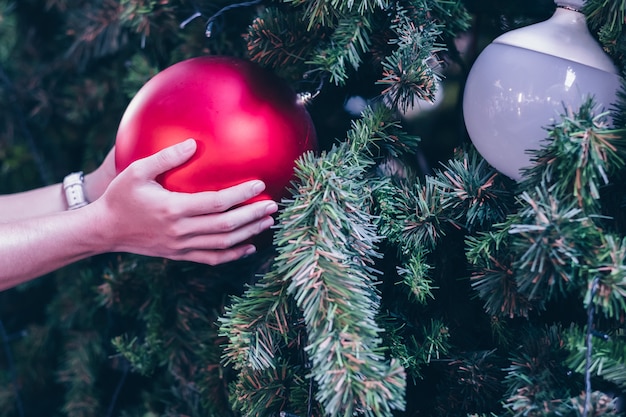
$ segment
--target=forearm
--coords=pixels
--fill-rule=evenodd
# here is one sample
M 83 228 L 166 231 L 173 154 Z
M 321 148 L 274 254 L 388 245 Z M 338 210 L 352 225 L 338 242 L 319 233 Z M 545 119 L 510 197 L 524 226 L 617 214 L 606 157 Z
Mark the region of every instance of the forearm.
M 6 195 L 0 195 L 0 221 L 6 222 L 29 218 L 62 211 L 66 209 L 66 205 L 61 184 L 53 185 L 18 193 Z
M 65 194 L 61 183 L 60 183 L 23 192 L 5 195 L 0 195 L 0 222 L 7 222 L 47 215 L 67 210 L 67 204 Z M 105 190 L 107 183 L 100 178 L 96 173 L 92 173 L 85 176 L 85 194 L 88 201 L 95 201 Z
M 95 241 L 93 230 L 88 231 L 93 225 L 88 216 L 80 210 L 69 212 L 62 212 L 30 219 L 10 222 L 0 222 L 0 291 L 28 281 L 74 262 L 105 251 L 101 242 Z

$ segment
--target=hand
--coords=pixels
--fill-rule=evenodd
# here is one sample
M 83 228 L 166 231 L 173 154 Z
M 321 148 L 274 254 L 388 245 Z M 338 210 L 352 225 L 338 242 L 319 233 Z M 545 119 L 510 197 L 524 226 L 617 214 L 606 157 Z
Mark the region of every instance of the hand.
M 192 156 L 196 149 L 196 141 L 187 140 L 134 163 L 113 179 L 101 198 L 80 210 L 97 210 L 96 218 L 104 241 L 111 246 L 105 250 L 113 252 L 127 252 L 204 263 L 214 265 L 234 260 L 256 251 L 253 245 L 240 243 L 269 228 L 275 222 L 271 216 L 279 208 L 275 202 L 267 200 L 232 208 L 261 193 L 266 186 L 260 181 L 252 181 L 222 190 L 189 194 L 168 191 L 156 182 L 156 177 L 160 174 L 182 164 Z

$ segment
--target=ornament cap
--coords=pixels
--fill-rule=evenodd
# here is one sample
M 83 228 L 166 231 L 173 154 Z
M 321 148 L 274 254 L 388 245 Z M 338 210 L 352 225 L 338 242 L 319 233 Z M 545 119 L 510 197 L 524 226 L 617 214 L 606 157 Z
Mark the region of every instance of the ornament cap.
M 558 7 L 551 18 L 542 22 L 505 33 L 494 40 L 493 43 L 499 43 L 523 48 L 565 59 L 615 74 L 619 73 L 613 62 L 590 33 L 587 26 L 585 16 L 571 7 Z M 583 4 L 585 0 L 557 0 L 556 4 L 574 6 Z
M 580 12 L 582 9 L 586 1 L 584 0 L 555 0 L 555 4 L 559 7 L 561 7 Z

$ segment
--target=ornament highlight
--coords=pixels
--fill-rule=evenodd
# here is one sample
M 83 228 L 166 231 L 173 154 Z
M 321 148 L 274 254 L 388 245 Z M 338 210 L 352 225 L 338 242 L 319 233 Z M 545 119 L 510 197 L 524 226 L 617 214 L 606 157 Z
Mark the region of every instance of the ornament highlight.
M 516 180 L 522 179 L 521 169 L 531 166 L 529 150 L 536 150 L 547 137 L 546 129 L 567 107 L 577 109 L 587 97 L 593 96 L 597 104 L 606 110 L 614 103 L 621 82 L 617 69 L 588 30 L 585 17 L 580 11 L 584 0 L 556 0 L 557 9 L 551 18 L 546 21 L 508 32 L 497 38 L 483 50 L 474 63 L 467 78 L 463 101 L 463 109 L 466 128 L 475 147 L 492 166 L 504 174 Z
M 247 60 L 223 56 L 203 56 L 182 61 L 163 70 L 147 82 L 131 100 L 120 122 L 116 138 L 115 160 L 118 173 L 135 161 L 188 138 L 195 138 L 198 150 L 188 162 L 159 176 L 157 180 L 168 190 L 189 193 L 204 191 L 214 191 L 255 179 L 263 180 L 267 185 L 264 193 L 247 202 L 269 199 L 279 201 L 285 194 L 293 176 L 295 162 L 304 152 L 317 150 L 317 139 L 313 123 L 304 105 L 288 84 L 273 73 Z

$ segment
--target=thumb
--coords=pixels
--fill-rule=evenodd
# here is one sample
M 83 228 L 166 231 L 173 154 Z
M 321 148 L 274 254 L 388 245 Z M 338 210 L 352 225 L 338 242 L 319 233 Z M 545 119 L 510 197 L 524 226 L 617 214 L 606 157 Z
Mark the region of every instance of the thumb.
M 196 140 L 192 139 L 188 139 L 184 141 L 168 147 L 157 152 L 157 153 L 136 162 L 140 165 L 140 170 L 144 173 L 147 178 L 154 179 L 159 175 L 186 162 L 195 152 L 197 148 Z

